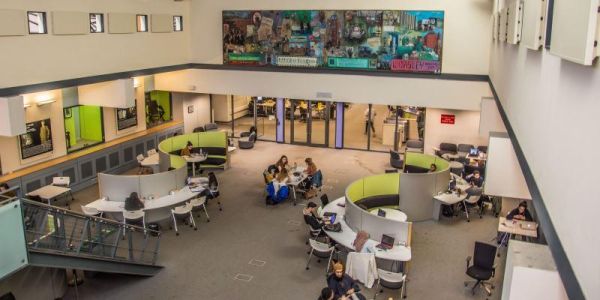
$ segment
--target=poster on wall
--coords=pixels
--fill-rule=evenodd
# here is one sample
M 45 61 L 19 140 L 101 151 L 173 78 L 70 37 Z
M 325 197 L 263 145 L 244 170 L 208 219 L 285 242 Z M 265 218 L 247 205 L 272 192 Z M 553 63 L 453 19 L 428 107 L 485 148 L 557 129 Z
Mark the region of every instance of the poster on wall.
M 306 67 L 388 70 L 399 72 L 441 73 L 441 62 L 443 41 L 444 11 L 354 10 L 339 11 L 327 10 L 287 10 L 285 11 L 223 11 L 223 56 L 224 64 L 290 67 Z
M 117 122 L 117 130 L 121 131 L 122 130 L 133 127 L 137 126 L 137 106 L 127 108 L 123 109 L 116 108 Z
M 25 159 L 49 152 L 53 150 L 51 131 L 51 124 L 50 119 L 46 119 L 29 123 L 26 124 L 26 133 L 19 136 L 21 151 L 21 158 Z

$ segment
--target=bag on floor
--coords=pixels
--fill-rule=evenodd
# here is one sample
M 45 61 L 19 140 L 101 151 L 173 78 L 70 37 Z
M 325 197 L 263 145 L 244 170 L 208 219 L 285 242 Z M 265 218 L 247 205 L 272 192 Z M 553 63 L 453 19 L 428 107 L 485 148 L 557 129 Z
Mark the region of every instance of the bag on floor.
M 452 206 L 450 205 L 442 205 L 442 215 L 446 217 L 453 217 L 454 215 L 454 210 Z
M 288 186 L 281 186 L 278 191 L 277 193 L 275 202 L 278 203 L 282 202 L 287 199 L 288 199 L 289 195 L 289 190 Z
M 311 188 L 306 191 L 308 192 L 305 192 L 305 197 L 307 200 L 317 196 L 317 190 L 313 188 Z

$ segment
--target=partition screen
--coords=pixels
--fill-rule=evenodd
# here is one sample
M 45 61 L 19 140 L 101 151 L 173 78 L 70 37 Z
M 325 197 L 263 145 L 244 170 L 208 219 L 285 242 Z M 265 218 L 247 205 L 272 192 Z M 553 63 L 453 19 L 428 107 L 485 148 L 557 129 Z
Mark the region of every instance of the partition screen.
M 104 142 L 103 118 L 102 107 L 96 106 L 87 106 L 83 105 L 64 108 L 65 132 L 65 138 L 67 146 L 67 150 L 69 153 L 84 149 Z
M 287 10 L 285 11 L 223 11 L 223 58 L 225 64 L 264 66 L 268 65 L 288 67 L 318 67 L 323 68 L 388 70 L 400 72 L 441 73 L 441 62 L 443 39 L 444 11 L 352 10 L 304 10 L 300 11 Z

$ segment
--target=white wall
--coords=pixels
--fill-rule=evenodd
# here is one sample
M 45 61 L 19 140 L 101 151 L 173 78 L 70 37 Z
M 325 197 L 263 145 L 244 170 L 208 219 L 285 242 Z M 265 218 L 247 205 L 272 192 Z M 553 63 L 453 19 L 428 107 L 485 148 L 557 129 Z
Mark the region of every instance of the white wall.
M 424 146 L 425 153 L 434 154 L 433 147 L 439 147 L 440 143 L 445 142 L 459 144 L 471 144 L 475 146 L 484 145 L 488 144 L 487 136 L 480 136 L 479 131 L 480 111 L 475 111 L 453 110 L 427 108 L 426 112 Z M 455 124 L 442 124 L 440 120 L 442 114 L 448 114 L 455 115 Z
M 212 97 L 212 105 L 214 121 L 217 122 L 231 122 L 231 99 L 229 95 L 213 94 Z
M 211 94 L 230 95 L 262 96 L 301 99 L 318 99 L 317 92 L 324 92 L 331 93 L 332 98 L 327 100 L 361 103 L 409 105 L 415 106 L 438 108 L 448 108 L 466 110 L 480 110 L 480 104 L 482 97 L 492 97 L 488 82 L 463 81 L 392 77 L 358 76 L 352 75 L 314 74 L 244 71 L 193 69 L 156 74 L 155 79 L 156 89 L 169 91 L 186 92 L 195 92 Z
M 194 62 L 203 63 L 222 64 L 222 10 L 254 10 L 259 9 L 268 10 L 305 9 L 366 9 L 370 10 L 379 9 L 408 10 L 445 10 L 445 28 L 443 49 L 442 72 L 447 73 L 487 74 L 489 61 L 489 42 L 491 38 L 491 23 L 490 16 L 492 9 L 492 1 L 486 0 L 350 0 L 305 0 L 301 1 L 293 0 L 231 0 L 225 1 L 203 0 L 192 1 L 191 9 L 192 23 L 192 58 Z M 307 77 L 312 75 L 303 75 Z
M 598 215 L 600 204 L 597 190 L 599 165 L 596 155 L 600 145 L 600 71 L 597 66 L 587 67 L 561 60 L 545 51 L 531 51 L 522 46 L 496 44 L 492 47 L 490 76 L 527 160 L 561 242 L 587 299 L 600 299 L 600 257 L 598 251 L 600 244 L 597 228 Z
M 205 124 L 210 122 L 210 99 L 209 95 L 205 94 L 181 93 L 173 93 L 173 98 L 181 99 L 182 103 L 183 116 L 184 126 L 184 132 L 189 133 L 193 132 L 193 129 L 197 127 L 204 126 Z M 193 107 L 193 112 L 189 112 L 189 107 Z
M 189 26 L 189 2 L 133 0 L 105 0 L 101 1 L 85 0 L 54 0 L 50 1 L 32 0 L 20 0 L 18 1 L 0 1 L 0 9 L 10 9 L 46 11 L 48 19 L 48 34 L 5 37 L 0 37 L 0 65 L 4 71 L 0 73 L 0 88 L 68 79 L 110 73 L 185 63 L 189 62 L 191 32 Z M 82 35 L 53 35 L 51 11 L 74 11 L 104 13 L 105 28 L 108 28 L 107 13 L 117 13 L 150 14 L 157 13 L 183 15 L 184 21 L 184 31 L 168 33 L 143 33 L 121 34 L 98 33 Z

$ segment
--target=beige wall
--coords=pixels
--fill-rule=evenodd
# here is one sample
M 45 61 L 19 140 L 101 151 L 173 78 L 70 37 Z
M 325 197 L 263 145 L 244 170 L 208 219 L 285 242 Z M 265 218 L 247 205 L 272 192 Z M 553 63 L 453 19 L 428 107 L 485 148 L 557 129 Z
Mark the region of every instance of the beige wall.
M 169 91 L 186 92 L 191 91 L 208 94 L 260 96 L 277 97 L 299 99 L 317 99 L 317 92 L 326 92 L 332 94 L 331 100 L 358 103 L 391 104 L 439 108 L 448 108 L 464 110 L 480 110 L 480 104 L 482 97 L 492 97 L 488 82 L 461 81 L 390 77 L 356 76 L 342 75 L 238 71 L 193 69 L 159 74 L 155 75 L 155 84 L 157 89 Z
M 53 81 L 125 71 L 155 67 L 188 63 L 190 46 L 189 10 L 190 2 L 133 0 L 105 0 L 101 1 L 83 0 L 54 0 L 50 1 L 32 0 L 21 0 L 17 1 L 0 1 L 0 9 L 11 9 L 47 11 L 49 34 L 6 37 L 0 37 L 0 65 L 4 72 L 0 72 L 0 88 Z M 52 35 L 51 11 L 75 11 L 104 13 L 105 28 L 109 28 L 107 14 L 112 12 L 117 13 L 148 14 L 158 13 L 184 15 L 184 32 L 156 33 L 109 34 L 106 29 L 104 33 L 62 36 Z
M 475 146 L 484 145 L 488 145 L 488 136 L 483 136 L 479 133 L 480 111 L 474 111 L 452 110 L 427 108 L 426 111 L 425 136 L 424 141 L 425 153 L 434 154 L 433 147 L 439 147 L 440 143 L 445 142 L 459 144 L 471 144 Z M 441 124 L 441 114 L 448 114 L 455 115 L 455 124 Z
M 103 113 L 105 137 L 106 142 L 137 132 L 142 131 L 146 129 L 145 110 L 145 92 L 144 81 L 142 77 L 138 77 L 136 82 L 139 82 L 139 86 L 135 88 L 135 93 L 137 109 L 137 126 L 136 126 L 119 131 L 117 129 L 116 108 L 103 107 Z
M 210 118 L 211 114 L 210 109 L 210 96 L 206 94 L 182 93 L 173 93 L 173 99 L 177 99 L 178 102 L 181 101 L 182 116 L 184 123 L 184 132 L 189 133 L 193 132 L 194 128 L 202 126 L 210 122 Z M 193 112 L 189 113 L 189 107 L 192 107 Z
M 545 50 L 539 51 L 528 50 L 523 46 L 495 43 L 492 48 L 490 76 L 532 172 L 551 219 L 571 265 L 587 299 L 600 299 L 600 258 L 597 251 L 600 247 L 597 228 L 597 216 L 600 209 L 597 193 L 599 164 L 594 155 L 600 147 L 600 100 L 600 70 L 598 66 L 588 67 L 562 60 Z
M 62 95 L 61 90 L 54 90 L 43 92 L 23 95 L 25 104 L 32 104 L 26 111 L 26 122 L 31 122 L 50 118 L 51 122 L 51 132 L 53 144 L 53 151 L 23 160 L 21 158 L 18 137 L 0 137 L 0 158 L 2 165 L 2 172 L 7 173 L 34 164 L 62 156 L 66 155 L 66 148 L 64 128 L 63 107 Z M 48 98 L 53 98 L 57 101 L 53 103 L 41 106 L 36 106 L 35 101 L 41 97 Z
M 192 1 L 191 9 L 192 25 L 192 58 L 194 62 L 201 63 L 222 64 L 222 10 L 276 9 L 280 10 L 291 9 L 372 9 L 419 10 L 445 10 L 445 26 L 442 71 L 446 73 L 481 74 L 487 74 L 489 61 L 489 42 L 491 38 L 491 21 L 492 1 L 486 0 L 339 0 L 305 0 L 301 1 L 293 0 L 231 0 L 225 1 L 203 0 Z

